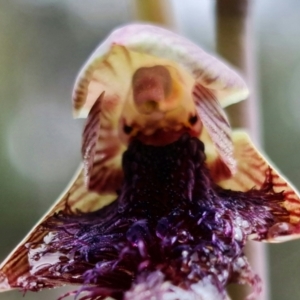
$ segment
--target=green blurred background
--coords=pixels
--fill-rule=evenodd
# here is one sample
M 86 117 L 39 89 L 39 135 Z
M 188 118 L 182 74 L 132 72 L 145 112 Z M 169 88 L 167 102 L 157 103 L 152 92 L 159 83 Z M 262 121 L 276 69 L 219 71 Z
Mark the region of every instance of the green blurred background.
M 0 5 L 0 215 L 0 261 L 4 258 L 45 212 L 61 192 L 69 181 L 80 161 L 80 148 L 82 121 L 73 120 L 71 114 L 71 90 L 77 72 L 87 57 L 100 41 L 115 27 L 132 21 L 134 17 L 133 0 L 1 0 Z M 258 0 L 253 2 L 254 45 L 257 75 L 255 78 L 258 89 L 261 123 L 262 144 L 269 156 L 289 179 L 300 189 L 300 52 L 300 0 Z M 300 240 L 288 243 L 268 246 L 269 258 L 269 269 L 272 300 L 300 300 Z M 178 31 L 196 42 L 212 53 L 215 47 L 214 22 L 214 0 L 172 0 L 172 4 Z M 25 299 L 55 299 L 62 291 L 45 291 L 39 294 L 28 293 Z M 0 294 L 0 299 L 23 299 L 22 293 L 18 292 Z

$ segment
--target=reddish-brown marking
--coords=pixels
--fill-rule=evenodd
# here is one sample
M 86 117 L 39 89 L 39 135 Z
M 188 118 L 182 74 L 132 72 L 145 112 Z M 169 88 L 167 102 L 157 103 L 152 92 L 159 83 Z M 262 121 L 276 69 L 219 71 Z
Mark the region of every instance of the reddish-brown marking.
M 119 48 L 121 48 L 126 59 L 129 64 L 133 63 L 132 62 L 131 56 L 130 53 L 126 48 L 127 47 L 122 46 Z
M 114 68 L 108 60 L 104 60 L 103 63 L 104 66 L 107 67 L 115 76 L 117 74 L 115 69 Z

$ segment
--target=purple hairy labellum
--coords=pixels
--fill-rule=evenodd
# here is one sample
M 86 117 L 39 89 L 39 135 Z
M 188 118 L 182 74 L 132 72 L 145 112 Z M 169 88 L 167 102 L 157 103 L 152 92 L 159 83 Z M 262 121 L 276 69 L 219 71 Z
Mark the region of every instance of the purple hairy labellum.
M 75 84 L 73 98 L 74 114 L 78 117 L 87 117 L 82 143 L 83 165 L 63 195 L 29 234 L 0 266 L 1 290 L 17 288 L 27 291 L 33 291 L 69 284 L 79 284 L 79 288 L 59 298 L 75 295 L 79 299 L 101 300 L 110 297 L 117 300 L 162 299 L 180 299 L 227 300 L 226 286 L 231 283 L 248 284 L 253 287 L 253 297 L 260 293 L 262 287 L 260 279 L 251 269 L 243 250 L 247 240 L 279 242 L 298 238 L 300 233 L 300 200 L 297 192 L 256 149 L 245 132 L 232 131 L 222 107 L 239 101 L 247 96 L 247 89 L 241 78 L 232 70 L 187 40 L 163 29 L 147 25 L 128 25 L 113 32 L 97 49 L 80 72 Z

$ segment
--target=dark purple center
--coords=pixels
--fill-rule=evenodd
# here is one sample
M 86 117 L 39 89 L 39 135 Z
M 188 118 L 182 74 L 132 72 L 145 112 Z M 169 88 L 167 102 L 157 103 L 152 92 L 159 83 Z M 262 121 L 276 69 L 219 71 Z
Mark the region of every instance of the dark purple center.
M 89 293 L 81 299 L 104 299 L 107 295 L 117 299 L 123 299 L 126 292 L 135 284 L 141 283 L 157 271 L 163 275 L 163 279 L 187 291 L 195 283 L 208 278 L 224 298 L 227 284 L 234 282 L 258 285 L 259 279 L 253 274 L 243 251 L 248 234 L 255 235 L 257 240 L 264 238 L 269 228 L 277 221 L 286 215 L 286 211 L 280 206 L 283 197 L 281 193 L 273 193 L 271 180 L 266 173 L 266 181 L 262 188 L 241 192 L 223 189 L 214 183 L 205 164 L 204 146 L 202 142 L 185 134 L 176 142 L 163 147 L 145 145 L 138 141 L 133 141 L 123 156 L 124 181 L 116 201 L 100 210 L 92 213 L 70 213 L 67 209 L 51 217 L 43 226 L 57 235 L 47 246 L 45 253 L 53 253 L 58 251 L 62 254 L 59 262 L 41 269 L 34 275 L 43 277 L 45 281 L 60 280 L 65 282 L 84 284 L 81 290 Z

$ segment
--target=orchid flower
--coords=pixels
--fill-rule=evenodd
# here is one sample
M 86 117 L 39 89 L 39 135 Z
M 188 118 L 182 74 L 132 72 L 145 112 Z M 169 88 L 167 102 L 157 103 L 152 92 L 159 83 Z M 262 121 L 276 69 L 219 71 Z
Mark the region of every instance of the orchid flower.
M 219 300 L 229 299 L 225 289 L 229 283 L 250 284 L 254 289 L 252 297 L 261 291 L 260 279 L 252 270 L 243 251 L 247 240 L 270 242 L 280 242 L 298 238 L 300 233 L 300 199 L 296 190 L 254 146 L 244 131 L 232 131 L 223 108 L 247 97 L 248 90 L 244 82 L 236 72 L 186 39 L 164 29 L 148 25 L 129 25 L 113 31 L 90 57 L 78 75 L 73 92 L 74 117 L 87 118 L 83 134 L 82 148 L 83 164 L 61 197 L 0 266 L 1 290 L 18 289 L 32 291 L 69 284 L 81 285 L 78 289 L 63 296 L 75 295 L 84 299 L 184 299 Z

